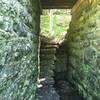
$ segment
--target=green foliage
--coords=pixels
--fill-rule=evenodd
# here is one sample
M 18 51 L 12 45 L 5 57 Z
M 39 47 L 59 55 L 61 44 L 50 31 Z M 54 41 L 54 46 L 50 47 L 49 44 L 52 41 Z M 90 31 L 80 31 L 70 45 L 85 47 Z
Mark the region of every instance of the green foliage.
M 50 36 L 49 29 L 49 16 L 47 15 L 43 15 L 45 16 L 41 16 L 41 32 L 43 35 Z
M 62 32 L 67 32 L 67 31 L 71 18 L 70 12 L 69 11 L 71 10 L 52 10 L 53 14 L 53 30 L 54 34 L 53 37 L 55 37 L 59 38 L 60 37 Z M 49 10 L 45 10 L 44 9 L 43 14 L 41 17 L 41 34 L 45 36 L 50 37 L 51 36 L 50 29 L 50 19 Z

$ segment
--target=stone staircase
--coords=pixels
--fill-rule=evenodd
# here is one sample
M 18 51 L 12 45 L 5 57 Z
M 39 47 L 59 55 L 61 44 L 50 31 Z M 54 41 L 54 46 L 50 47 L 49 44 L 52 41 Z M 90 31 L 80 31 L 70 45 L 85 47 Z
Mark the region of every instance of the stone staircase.
M 41 100 L 59 100 L 59 97 L 55 90 L 55 88 L 53 87 L 55 83 L 54 78 L 55 62 L 56 56 L 55 58 L 56 50 L 56 49 L 58 45 L 55 43 L 50 39 L 46 39 L 45 37 L 41 37 L 41 41 L 40 52 L 40 74 L 39 78 L 38 93 L 38 99 Z
M 84 100 L 80 94 L 78 94 L 78 92 L 76 88 L 77 87 L 75 87 L 68 81 L 66 75 L 67 77 L 67 69 L 68 71 L 67 66 L 66 51 L 63 46 L 65 45 L 63 44 L 59 45 L 55 42 L 52 41 L 52 39 L 48 39 L 44 37 L 41 38 L 40 55 L 40 70 L 39 81 L 37 93 L 37 97 L 38 99 L 36 100 Z

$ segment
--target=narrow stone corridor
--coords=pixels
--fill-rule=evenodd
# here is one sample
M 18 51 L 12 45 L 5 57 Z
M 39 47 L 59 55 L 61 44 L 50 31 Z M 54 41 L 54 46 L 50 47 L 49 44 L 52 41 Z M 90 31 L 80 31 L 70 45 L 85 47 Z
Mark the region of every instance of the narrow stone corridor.
M 84 100 L 80 94 L 79 93 L 77 89 L 77 88 L 68 81 L 66 75 L 67 77 L 67 63 L 66 63 L 67 61 L 66 56 L 67 58 L 65 46 L 62 46 L 62 44 L 57 43 L 51 39 L 46 37 L 43 37 L 42 35 L 41 39 L 40 54 L 40 72 L 38 88 L 37 92 L 37 96 L 38 100 Z
M 100 0 L 0 0 L 0 100 L 100 100 Z M 40 26 L 41 21 L 40 17 L 44 9 L 70 9 L 71 19 L 69 26 L 66 30 L 67 34 L 65 37 L 65 41 L 61 45 L 53 40 L 45 37 L 41 37 L 41 46 L 40 48 L 39 38 L 41 35 L 41 24 Z M 51 24 L 50 34 L 54 34 L 54 32 Z M 56 35 L 62 33 L 57 29 Z M 56 25 L 60 28 L 62 23 Z M 48 32 L 47 29 L 45 33 L 49 34 L 49 30 Z M 64 24 L 66 20 L 68 18 L 64 18 Z M 47 19 L 42 22 L 46 22 L 49 20 Z M 57 20 L 60 20 L 59 16 Z

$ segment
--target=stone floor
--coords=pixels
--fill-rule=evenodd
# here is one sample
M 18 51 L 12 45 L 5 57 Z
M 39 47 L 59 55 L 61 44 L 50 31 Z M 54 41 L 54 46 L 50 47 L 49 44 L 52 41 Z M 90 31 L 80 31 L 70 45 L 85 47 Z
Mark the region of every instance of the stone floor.
M 59 97 L 59 96 L 55 90 L 55 88 L 48 86 L 44 86 L 40 88 L 39 88 L 37 92 L 37 97 L 38 99 L 36 100 L 60 100 Z
M 85 100 L 82 98 L 83 97 L 79 95 L 77 89 L 74 89 L 76 88 L 72 86 L 68 81 L 64 80 L 58 80 L 60 81 L 56 81 L 55 87 L 58 94 L 59 94 L 60 98 L 60 100 Z
M 58 82 L 57 80 L 54 87 L 50 86 L 52 87 L 48 86 L 45 86 L 38 88 L 37 95 L 38 99 L 36 100 L 86 100 L 84 99 L 83 98 L 78 92 L 76 88 L 75 90 L 75 87 L 72 87 L 74 86 L 67 81 L 65 80 L 59 80 Z

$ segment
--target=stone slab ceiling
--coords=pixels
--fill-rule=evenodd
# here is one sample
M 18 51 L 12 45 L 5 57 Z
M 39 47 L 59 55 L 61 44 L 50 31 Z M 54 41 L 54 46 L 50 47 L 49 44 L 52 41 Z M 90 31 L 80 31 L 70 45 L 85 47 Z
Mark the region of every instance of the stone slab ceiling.
M 69 9 L 73 7 L 73 6 L 76 2 L 77 1 L 79 0 L 41 0 L 42 8 L 45 9 Z

